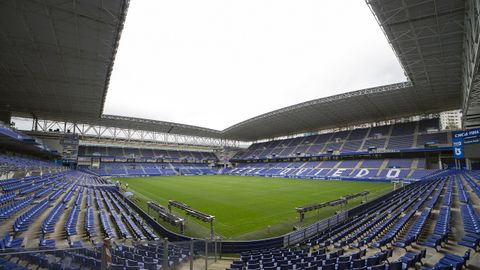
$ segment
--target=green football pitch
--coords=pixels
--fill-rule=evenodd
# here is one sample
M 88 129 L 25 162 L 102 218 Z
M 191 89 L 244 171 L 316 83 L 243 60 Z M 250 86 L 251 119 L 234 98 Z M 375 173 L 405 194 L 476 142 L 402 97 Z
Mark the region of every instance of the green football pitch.
M 225 239 L 260 239 L 279 235 L 289 232 L 296 226 L 305 226 L 332 215 L 340 210 L 339 206 L 324 208 L 307 213 L 304 221 L 300 223 L 295 207 L 334 200 L 344 195 L 360 192 L 365 190 L 369 190 L 368 201 L 392 190 L 392 184 L 384 183 L 291 179 L 256 177 L 214 175 L 216 176 L 184 176 L 162 177 L 116 178 L 125 186 L 128 182 L 128 190 L 134 193 L 134 201 L 147 213 L 147 201 L 153 201 L 167 207 L 169 200 L 179 201 L 187 204 L 194 209 L 215 216 L 215 233 Z M 183 211 L 172 208 L 175 214 L 186 219 L 186 234 L 195 237 L 207 237 L 209 233 L 209 224 L 194 219 L 185 215 Z M 348 205 L 349 209 L 359 204 L 365 198 L 357 198 L 349 201 Z M 176 228 L 160 221 L 160 223 L 175 232 L 180 231 Z M 150 216 L 158 217 L 150 210 Z

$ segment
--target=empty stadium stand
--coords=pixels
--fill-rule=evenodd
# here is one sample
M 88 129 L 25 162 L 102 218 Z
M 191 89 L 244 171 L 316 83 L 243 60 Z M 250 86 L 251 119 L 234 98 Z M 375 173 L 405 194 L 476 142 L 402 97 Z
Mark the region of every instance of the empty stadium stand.
M 210 164 L 219 160 L 213 152 L 180 151 L 143 148 L 130 148 L 108 147 L 86 146 L 81 146 L 78 155 L 80 159 L 84 159 L 97 158 L 101 160 L 99 167 L 94 167 L 90 165 L 81 165 L 78 167 L 86 172 L 95 174 L 101 176 L 163 176 L 186 175 L 204 175 L 215 174 L 216 170 Z
M 100 176 L 163 176 L 186 175 L 208 175 L 215 174 L 216 170 L 212 168 L 207 164 L 203 163 L 128 163 L 102 163 L 98 169 L 91 168 L 90 166 L 80 166 L 80 168 Z
M 328 156 L 333 154 L 338 155 L 349 155 L 353 153 L 392 152 L 406 152 L 417 149 L 423 149 L 430 147 L 449 148 L 451 145 L 451 136 L 448 132 L 440 131 L 439 123 L 439 119 L 428 119 L 420 121 L 403 123 L 344 131 L 331 133 L 301 137 L 291 139 L 277 140 L 252 144 L 246 151 L 239 153 L 231 159 L 234 161 L 257 160 L 282 158 L 313 157 Z
M 54 241 L 61 242 L 65 246 L 69 242 L 74 243 L 76 239 L 84 241 L 91 239 L 103 239 L 101 235 L 119 239 L 158 240 L 159 238 L 138 215 L 130 206 L 124 203 L 118 187 L 95 176 L 75 171 L 61 172 L 32 176 L 16 179 L 10 179 L 0 180 L 0 187 L 3 192 L 0 196 L 0 216 L 2 220 L 0 227 L 6 233 L 4 248 L 16 246 L 34 247 L 49 241 L 49 246 L 56 246 Z M 83 224 L 88 238 L 83 238 L 79 232 L 79 220 L 84 220 Z M 21 235 L 29 235 L 29 242 L 23 243 Z M 102 224 L 96 223 L 95 214 L 101 218 Z M 120 234 L 108 234 L 116 228 L 119 230 Z M 60 226 L 64 230 L 65 234 L 58 233 Z M 40 239 L 34 242 L 35 238 Z
M 418 269 L 423 266 L 423 269 L 461 269 L 465 267 L 478 265 L 479 260 L 478 255 L 472 260 L 472 252 L 479 247 L 478 220 L 477 211 L 470 203 L 469 197 L 478 187 L 478 173 L 474 181 L 467 180 L 472 178 L 472 173 L 461 172 L 454 175 L 417 182 L 408 186 L 402 191 L 385 196 L 382 200 L 362 211 L 357 211 L 348 219 L 333 227 L 329 227 L 292 247 L 253 250 L 242 252 L 239 259 L 233 261 L 228 269 L 376 269 Z M 452 208 L 457 209 L 460 207 L 462 219 L 454 224 L 464 224 L 465 235 L 453 237 L 451 233 L 452 219 Z M 473 186 L 471 192 L 466 192 L 458 197 L 451 193 L 455 189 L 464 190 L 465 181 Z M 434 224 L 434 228 L 429 228 L 428 223 Z M 453 239 L 459 239 L 458 244 Z
M 157 120 L 106 114 L 105 106 L 115 60 L 130 3 L 139 1 L 117 0 L 87 1 L 31 1 L 3 1 L 0 5 L 2 50 L 0 76 L 0 270 L 46 269 L 61 270 L 111 269 L 116 270 L 218 269 L 237 270 L 397 270 L 418 269 L 447 270 L 480 269 L 480 189 L 479 156 L 461 158 L 452 146 L 455 141 L 450 131 L 442 130 L 438 116 L 449 109 L 462 111 L 462 128 L 478 128 L 480 107 L 479 9 L 477 0 L 380 1 L 369 0 L 364 3 L 372 12 L 398 60 L 405 77 L 404 81 L 307 101 L 250 118 L 222 130 Z M 198 239 L 177 233 L 157 215 L 150 215 L 147 198 L 132 195 L 130 190 L 112 182 L 112 177 L 207 175 L 211 174 L 270 177 L 258 181 L 278 181 L 274 177 L 297 178 L 284 182 L 339 180 L 394 182 L 394 190 L 377 198 L 363 199 L 353 208 L 341 205 L 324 218 L 314 217 L 307 223 L 299 223 L 288 233 L 264 239 L 237 241 L 216 235 L 211 221 L 212 239 Z M 229 255 L 224 264 L 211 266 L 219 254 Z M 27 128 L 20 132 L 18 121 L 26 123 Z M 229 116 L 229 111 L 215 109 L 218 114 Z M 193 223 L 191 214 L 185 219 L 187 226 Z M 264 220 L 276 219 L 268 212 Z M 162 101 L 169 102 L 167 95 L 162 95 Z M 242 110 L 248 110 L 250 104 L 244 104 Z M 480 138 L 464 136 L 472 141 Z
M 28 158 L 19 156 L 0 154 L 0 175 L 7 174 L 13 172 L 26 172 L 36 170 L 49 170 L 62 169 L 62 167 L 50 161 L 44 161 L 44 160 Z
M 200 152 L 192 151 L 170 150 L 143 148 L 132 148 L 89 146 L 79 146 L 79 157 L 89 157 L 132 158 L 163 160 L 174 161 L 202 162 L 213 161 L 217 161 L 217 158 L 213 152 Z
M 426 170 L 423 158 L 388 158 L 384 159 L 349 159 L 314 161 L 268 162 L 242 162 L 237 167 L 224 170 L 225 174 L 240 175 L 257 175 L 279 177 L 383 181 L 391 181 L 396 179 L 415 180 L 410 184 L 383 197 L 338 215 L 336 225 L 332 227 L 314 224 L 317 229 L 294 232 L 280 237 L 285 247 L 272 247 L 265 249 L 249 249 L 248 241 L 240 249 L 233 243 L 223 242 L 225 250 L 241 251 L 240 259 L 232 261 L 229 269 L 352 269 L 404 269 L 418 267 L 423 264 L 434 269 L 458 268 L 479 259 L 472 252 L 478 249 L 480 243 L 478 206 L 480 202 L 480 174 L 470 171 Z M 133 241 L 123 244 L 116 244 L 110 248 L 112 269 L 159 269 L 165 266 L 178 267 L 192 255 L 188 248 L 157 242 L 161 237 L 146 216 L 125 199 L 117 186 L 93 174 L 69 170 L 0 180 L 1 193 L 0 198 L 0 229 L 6 232 L 0 242 L 0 265 L 7 269 L 17 269 L 37 267 L 65 269 L 99 269 L 102 262 L 102 241 L 105 237 L 118 242 Z M 105 162 L 99 170 L 120 175 L 151 175 L 208 174 L 211 170 L 207 163 L 170 163 Z M 42 250 L 17 255 L 1 256 L 1 250 L 7 252 L 22 250 L 26 248 Z M 461 226 L 463 233 L 459 235 L 452 235 L 452 226 Z M 456 210 L 460 219 L 452 220 Z
M 234 168 L 230 168 L 223 171 L 224 174 L 235 175 L 265 176 L 274 177 L 302 178 L 313 179 L 328 179 L 357 180 L 390 181 L 395 179 L 410 180 L 418 180 L 430 177 L 443 171 L 436 169 L 426 169 L 423 167 L 424 163 L 419 159 L 366 159 L 364 160 L 336 160 L 296 162 L 258 162 L 240 163 Z M 416 164 L 415 168 L 413 164 Z

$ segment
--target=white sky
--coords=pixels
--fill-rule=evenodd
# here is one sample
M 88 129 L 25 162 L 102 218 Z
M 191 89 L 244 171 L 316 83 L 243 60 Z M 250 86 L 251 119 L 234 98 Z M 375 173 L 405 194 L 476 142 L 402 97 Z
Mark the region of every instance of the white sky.
M 223 129 L 254 116 L 301 102 L 359 89 L 404 81 L 403 71 L 374 17 L 363 0 L 345 0 L 337 1 L 303 0 L 138 0 L 131 1 L 115 62 L 106 101 L 104 113 L 176 122 L 218 129 Z

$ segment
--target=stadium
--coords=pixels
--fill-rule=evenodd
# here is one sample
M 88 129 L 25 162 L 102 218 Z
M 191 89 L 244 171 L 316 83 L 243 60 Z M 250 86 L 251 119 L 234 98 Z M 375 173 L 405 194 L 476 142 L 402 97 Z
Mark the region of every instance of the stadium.
M 128 25 L 129 10 L 136 2 L 125 0 L 82 1 L 44 1 L 27 0 L 0 2 L 0 269 L 132 269 L 325 270 L 480 269 L 480 151 L 479 0 L 367 0 L 363 2 L 394 53 L 406 77 L 405 81 L 339 93 L 283 107 L 245 119 L 224 129 L 218 129 L 170 121 L 106 113 L 105 104 L 113 92 L 111 78 L 117 69 L 115 62 L 123 41 L 122 33 Z M 222 95 L 222 99 L 234 99 L 233 95 Z M 361 41 L 348 46 L 361 46 Z M 242 110 L 251 110 L 247 103 Z

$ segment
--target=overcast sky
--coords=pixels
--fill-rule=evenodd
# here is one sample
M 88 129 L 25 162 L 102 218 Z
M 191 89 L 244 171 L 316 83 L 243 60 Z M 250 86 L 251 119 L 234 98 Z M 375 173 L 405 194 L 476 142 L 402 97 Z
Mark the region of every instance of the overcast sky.
M 404 81 L 403 71 L 369 8 L 363 0 L 324 1 L 320 0 L 154 0 L 131 1 L 115 62 L 108 92 L 104 113 L 176 122 L 218 129 L 223 129 L 254 116 L 301 102 L 359 89 Z

